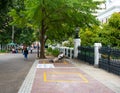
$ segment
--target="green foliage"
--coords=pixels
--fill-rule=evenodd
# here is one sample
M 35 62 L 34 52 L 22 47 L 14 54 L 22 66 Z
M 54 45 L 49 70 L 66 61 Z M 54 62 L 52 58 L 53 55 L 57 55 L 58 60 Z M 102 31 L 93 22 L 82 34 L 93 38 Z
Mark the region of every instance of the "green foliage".
M 52 52 L 52 48 L 50 47 L 48 48 L 47 49 L 48 52 Z
M 50 47 L 46 49 L 46 55 L 49 56 L 50 55 L 51 57 L 52 53 L 52 48 Z
M 11 19 L 15 21 L 13 21 L 9 24 L 12 25 L 16 26 L 20 28 L 26 27 L 27 25 L 27 21 L 25 16 L 26 16 L 24 12 L 24 11 L 21 10 L 21 12 L 20 10 L 18 15 L 18 11 L 17 11 L 14 9 L 12 9 L 11 12 L 8 13 L 9 16 L 13 18 Z
M 56 57 L 58 56 L 59 52 L 59 50 L 58 49 L 54 49 L 52 52 L 52 55 Z
M 0 50 L 0 53 L 7 53 L 9 51 L 5 50 Z
M 102 28 L 101 31 L 99 33 L 101 43 L 105 46 L 110 45 L 113 47 L 120 47 L 120 30 L 117 29 L 110 26 L 110 25 L 107 24 L 103 26 L 103 30 Z
M 74 42 L 73 38 L 70 37 L 70 39 L 69 37 L 67 42 L 64 42 L 63 46 L 70 47 L 74 47 Z
M 31 23 L 32 27 L 36 27 L 36 31 L 37 29 L 39 32 L 39 39 L 42 47 L 40 56 L 44 56 L 43 50 L 47 38 L 48 39 L 52 41 L 56 41 L 59 42 L 63 40 L 67 40 L 68 38 L 73 36 L 75 32 L 74 29 L 77 27 L 85 28 L 86 27 L 90 27 L 94 24 L 98 25 L 99 23 L 96 19 L 92 14 L 97 7 L 98 9 L 98 2 L 94 2 L 93 0 L 24 0 L 24 5 L 25 9 L 18 8 L 22 10 L 19 10 L 19 11 L 15 9 L 16 13 L 14 15 L 14 11 L 13 13 L 12 10 L 10 15 L 13 17 L 13 22 L 11 23 L 21 27 L 25 25 L 26 26 Z M 45 37 L 46 35 L 46 39 Z
M 49 39 L 54 40 L 61 41 L 59 40 L 64 39 L 68 37 L 68 36 L 72 36 L 73 31 L 76 26 L 84 27 L 89 26 L 92 24 L 98 24 L 95 18 L 91 13 L 97 8 L 97 4 L 91 0 L 83 1 L 85 0 L 55 0 L 51 1 L 37 0 L 25 0 L 24 4 L 25 8 L 25 11 L 22 10 L 22 9 L 19 11 L 16 10 L 18 9 L 11 10 L 10 14 L 13 18 L 13 20 L 12 24 L 14 24 L 20 26 L 25 26 L 26 21 L 27 22 L 30 22 L 37 25 L 40 29 L 42 27 L 41 23 L 44 22 L 44 25 L 46 29 L 47 30 L 46 35 Z M 64 36 L 62 39 L 61 36 Z M 87 18 L 87 22 L 86 20 Z
M 57 57 L 59 54 L 59 50 L 57 49 L 53 49 L 50 47 L 49 47 L 46 52 L 46 55 L 49 55 Z
M 7 28 L 6 28 L 0 32 L 0 44 L 8 44 L 6 43 L 11 42 L 11 33 L 10 29 L 12 28 L 9 27 Z
M 94 43 L 98 42 L 102 43 L 103 46 L 107 46 L 109 45 L 113 47 L 119 47 L 120 49 L 120 15 L 119 13 L 115 13 L 109 18 L 108 23 L 103 24 L 101 27 L 95 26 L 93 26 L 91 30 L 91 28 L 82 29 L 79 34 L 81 39 L 81 44 L 85 46 L 93 46 L 94 44 Z
M 115 13 L 109 18 L 109 22 L 108 25 L 112 27 L 120 30 L 120 13 Z
M 27 23 L 26 20 L 26 16 L 25 18 L 26 15 L 24 11 L 25 10 L 24 1 L 25 0 L 14 0 L 12 6 L 13 6 L 8 13 L 8 14 L 11 18 L 10 26 L 11 25 L 13 25 L 17 27 L 25 27 Z
M 13 24 L 15 28 L 14 31 L 15 29 L 14 38 L 14 42 L 21 44 L 20 38 L 22 38 L 21 36 L 22 30 L 18 27 L 26 26 L 25 14 L 23 10 L 24 10 L 24 6 L 23 2 L 24 4 L 23 0 L 1 0 L 0 3 L 0 44 L 6 44 L 11 42 L 12 40 L 11 41 L 12 30 L 12 26 Z M 31 35 L 27 35 L 27 36 L 31 36 L 32 37 Z M 14 20 L 14 22 L 10 22 L 12 21 Z M 31 41 L 30 38 L 29 40 Z M 12 12 L 9 12 L 10 11 Z
M 34 30 L 30 28 L 23 28 L 19 38 L 19 40 L 18 38 L 19 42 L 29 45 L 33 44 L 31 43 L 35 41 L 34 32 L 33 34 Z
M 100 40 L 104 46 L 111 45 L 113 47 L 119 47 L 120 49 L 120 14 L 119 13 L 115 13 L 109 18 L 108 23 L 107 23 L 103 25 L 102 24 L 102 28 L 100 32 L 99 33 Z
M 10 9 L 12 5 L 12 0 L 1 0 L 0 3 L 0 44 L 6 44 L 8 41 L 9 43 L 9 41 L 11 38 L 10 34 L 11 36 L 10 29 L 11 31 L 11 26 L 9 24 L 10 18 L 7 14 Z
M 98 26 L 94 26 L 91 28 L 81 29 L 81 31 L 79 33 L 81 40 L 81 44 L 84 46 L 92 46 L 95 44 L 93 43 L 100 42 L 99 38 L 98 33 L 100 29 Z

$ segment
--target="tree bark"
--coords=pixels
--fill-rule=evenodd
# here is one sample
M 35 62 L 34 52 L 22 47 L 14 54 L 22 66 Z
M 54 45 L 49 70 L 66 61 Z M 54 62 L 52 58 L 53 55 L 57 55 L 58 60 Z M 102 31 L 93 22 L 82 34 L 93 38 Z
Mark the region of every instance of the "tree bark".
M 45 58 L 45 51 L 43 50 L 45 50 L 44 47 L 45 47 L 44 40 L 43 36 L 42 35 L 40 42 L 41 45 L 40 50 L 40 58 Z
M 41 43 L 40 52 L 40 58 L 45 58 L 45 31 L 46 33 L 45 21 L 44 16 L 45 12 L 45 8 L 43 6 L 41 10 L 42 11 L 43 17 L 42 21 L 41 22 L 41 29 L 40 32 L 41 32 L 40 36 L 41 34 L 40 39 L 40 45 Z M 44 0 L 42 1 L 43 3 L 44 6 Z
M 41 44 L 40 51 L 40 58 L 45 58 L 45 41 L 44 43 L 45 39 L 45 28 L 44 21 L 43 19 L 41 23 L 42 27 L 41 25 L 41 30 L 40 43 Z

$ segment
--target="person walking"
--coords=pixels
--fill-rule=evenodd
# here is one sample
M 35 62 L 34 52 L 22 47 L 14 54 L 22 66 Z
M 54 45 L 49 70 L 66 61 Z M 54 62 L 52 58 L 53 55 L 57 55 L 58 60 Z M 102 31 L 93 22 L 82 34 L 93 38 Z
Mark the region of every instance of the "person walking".
M 31 55 L 32 54 L 33 48 L 31 45 L 30 50 Z
M 28 58 L 28 51 L 27 47 L 25 47 L 23 52 L 25 60 L 26 59 Z

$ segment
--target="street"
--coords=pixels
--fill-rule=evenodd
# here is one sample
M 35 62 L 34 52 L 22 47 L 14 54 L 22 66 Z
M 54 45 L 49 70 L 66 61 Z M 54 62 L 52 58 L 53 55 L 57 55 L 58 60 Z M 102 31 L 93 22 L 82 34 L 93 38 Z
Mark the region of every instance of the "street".
M 28 54 L 28 60 L 24 60 L 24 57 L 22 53 L 17 53 L 19 54 L 6 54 L 0 55 L 0 93 L 17 93 L 21 85 L 29 71 L 36 58 L 36 53 Z

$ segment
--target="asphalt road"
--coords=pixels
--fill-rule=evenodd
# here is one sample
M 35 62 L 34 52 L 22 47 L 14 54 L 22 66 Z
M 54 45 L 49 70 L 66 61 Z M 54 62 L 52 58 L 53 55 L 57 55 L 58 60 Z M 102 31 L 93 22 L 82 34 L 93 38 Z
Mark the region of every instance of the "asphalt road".
M 29 60 L 24 60 L 24 58 L 22 54 L 20 53 L 18 54 L 8 54 L 0 55 L 0 93 L 17 93 L 21 85 L 29 71 L 36 58 L 36 53 L 35 53 L 30 54 L 29 52 L 28 59 Z

